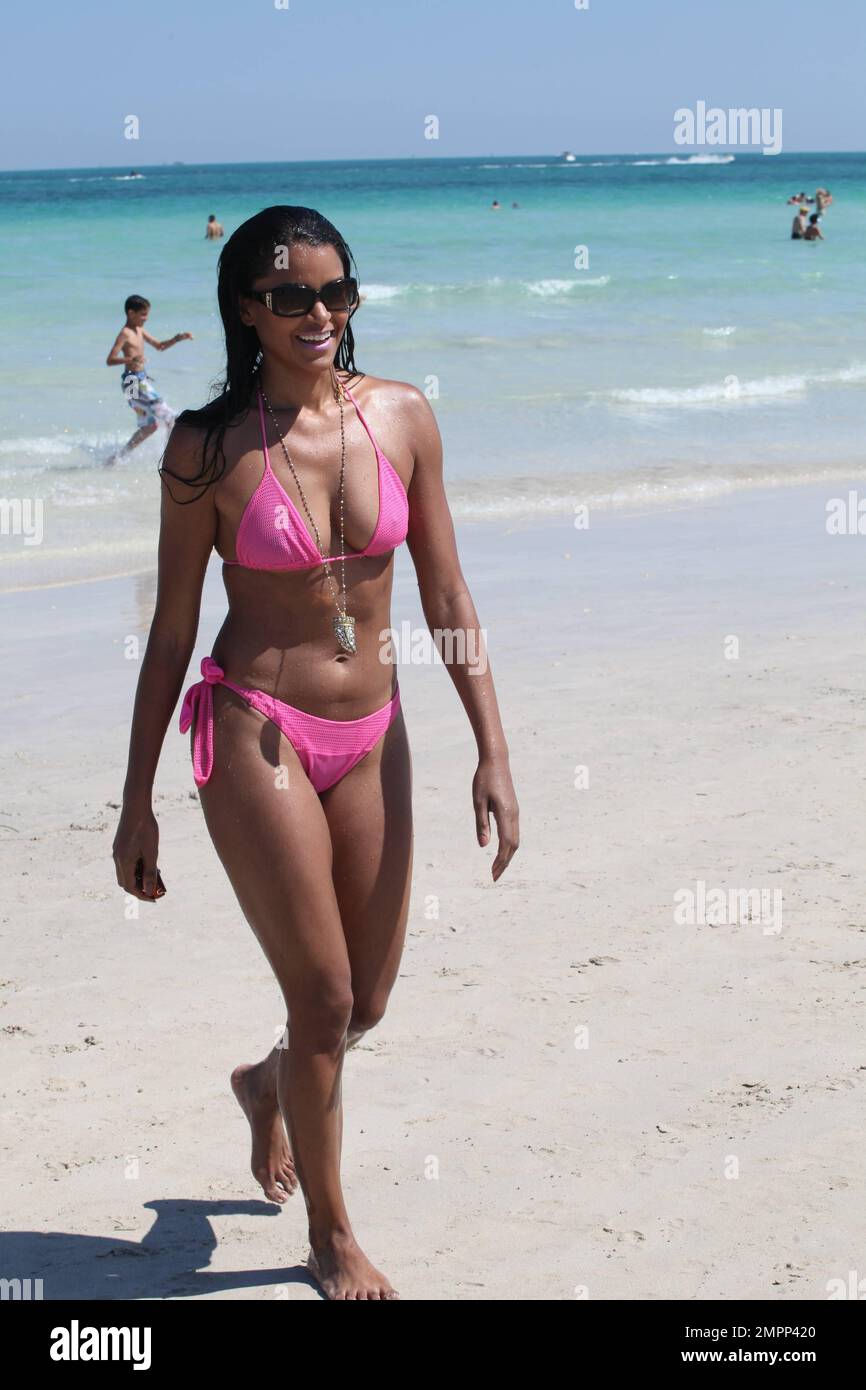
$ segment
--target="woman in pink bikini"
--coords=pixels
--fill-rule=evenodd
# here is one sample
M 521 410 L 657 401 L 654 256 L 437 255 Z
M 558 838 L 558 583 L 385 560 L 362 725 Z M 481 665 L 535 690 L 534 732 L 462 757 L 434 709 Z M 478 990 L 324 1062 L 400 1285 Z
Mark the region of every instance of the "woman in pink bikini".
M 398 972 L 408 915 L 413 851 L 410 754 L 395 668 L 380 635 L 389 632 L 394 549 L 407 541 L 429 629 L 465 634 L 455 651 L 480 651 L 480 624 L 459 563 L 443 481 L 441 438 L 426 396 L 408 383 L 364 376 L 355 369 L 351 319 L 360 299 L 350 251 L 335 227 L 312 209 L 276 205 L 252 217 L 231 236 L 220 256 L 218 295 L 228 354 L 223 390 L 206 407 L 179 415 L 164 455 L 157 601 L 135 701 L 122 812 L 113 850 L 119 885 L 145 902 L 163 896 L 152 788 L 160 751 L 196 642 L 202 585 L 212 548 L 221 556 L 229 611 L 196 682 L 184 695 L 179 727 L 190 734 L 193 769 L 208 830 L 239 901 L 284 993 L 287 1033 L 263 1061 L 235 1069 L 231 1084 L 252 1128 L 252 1171 L 269 1199 L 282 1204 L 300 1183 L 307 1207 L 311 1272 L 328 1299 L 390 1299 L 399 1294 L 360 1250 L 340 1190 L 343 1054 L 381 1019 Z M 479 746 L 471 796 L 479 845 L 489 844 L 491 813 L 499 836 L 491 876 L 498 880 L 518 847 L 518 810 L 491 673 L 486 663 L 455 660 L 446 665 Z

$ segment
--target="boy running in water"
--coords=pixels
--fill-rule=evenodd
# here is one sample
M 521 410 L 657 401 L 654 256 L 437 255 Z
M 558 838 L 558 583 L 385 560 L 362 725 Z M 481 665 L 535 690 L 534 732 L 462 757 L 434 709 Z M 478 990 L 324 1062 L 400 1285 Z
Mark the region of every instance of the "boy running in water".
M 145 369 L 144 344 L 149 344 L 160 352 L 180 341 L 193 338 L 189 332 L 176 334 L 172 339 L 160 341 L 147 334 L 143 327 L 150 311 L 150 301 L 138 295 L 130 295 L 125 302 L 126 323 L 118 335 L 106 360 L 107 366 L 123 366 L 121 385 L 130 406 L 135 411 L 140 423 L 139 427 L 124 447 L 108 459 L 107 463 L 114 463 L 126 455 L 146 438 L 155 432 L 161 421 L 170 429 L 174 421 L 174 414 L 157 391 Z

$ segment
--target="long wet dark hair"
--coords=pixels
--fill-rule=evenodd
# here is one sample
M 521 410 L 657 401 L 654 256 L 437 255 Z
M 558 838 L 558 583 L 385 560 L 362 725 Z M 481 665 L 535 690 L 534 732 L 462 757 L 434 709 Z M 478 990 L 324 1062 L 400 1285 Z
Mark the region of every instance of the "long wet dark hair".
M 227 241 L 220 254 L 218 266 L 218 303 L 225 334 L 226 362 L 224 380 L 214 383 L 218 394 L 202 408 L 184 410 L 177 418 L 178 423 L 191 425 L 204 431 L 201 471 L 192 477 L 183 477 L 160 463 L 159 474 L 172 476 L 201 491 L 185 501 L 194 501 L 222 476 L 226 463 L 223 445 L 227 427 L 250 408 L 262 352 L 255 328 L 245 325 L 240 318 L 240 298 L 255 279 L 273 270 L 278 249 L 301 243 L 310 246 L 332 245 L 341 259 L 344 276 L 351 276 L 354 260 L 348 245 L 333 224 L 318 212 L 303 206 L 276 205 L 266 208 L 242 224 Z M 334 367 L 348 371 L 351 377 L 359 376 L 354 363 L 354 341 L 350 316 L 335 356 Z

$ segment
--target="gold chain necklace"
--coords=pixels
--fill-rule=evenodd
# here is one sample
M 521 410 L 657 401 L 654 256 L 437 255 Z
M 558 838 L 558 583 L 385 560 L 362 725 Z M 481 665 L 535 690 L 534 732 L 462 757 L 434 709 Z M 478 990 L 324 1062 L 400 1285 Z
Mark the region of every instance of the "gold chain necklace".
M 342 604 L 339 599 L 330 563 L 325 557 L 318 530 L 270 404 L 260 385 L 261 394 L 273 422 L 282 448 L 313 530 L 338 613 L 332 620 L 337 638 L 342 648 L 349 653 L 356 653 L 357 649 L 354 630 L 355 618 L 346 611 L 345 554 L 344 527 L 344 490 L 345 444 L 343 401 L 346 397 L 344 389 L 336 374 L 332 372 L 334 394 L 340 409 L 341 435 L 340 506 L 340 558 L 342 565 Z

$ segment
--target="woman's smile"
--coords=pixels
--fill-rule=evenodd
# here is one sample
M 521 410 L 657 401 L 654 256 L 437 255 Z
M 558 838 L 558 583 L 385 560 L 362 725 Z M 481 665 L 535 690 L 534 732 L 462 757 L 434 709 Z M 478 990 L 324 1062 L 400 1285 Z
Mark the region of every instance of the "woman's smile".
M 329 345 L 334 335 L 334 330 L 327 330 L 318 334 L 309 334 L 297 335 L 297 340 L 302 348 L 307 351 L 316 352 L 324 351 Z

